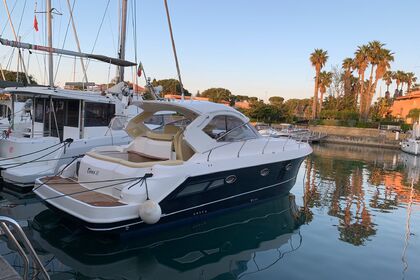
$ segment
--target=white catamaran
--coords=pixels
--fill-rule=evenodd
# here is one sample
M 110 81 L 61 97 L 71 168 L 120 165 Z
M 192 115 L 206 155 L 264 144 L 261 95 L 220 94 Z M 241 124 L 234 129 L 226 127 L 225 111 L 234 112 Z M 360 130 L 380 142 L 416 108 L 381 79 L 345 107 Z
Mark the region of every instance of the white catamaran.
M 68 163 L 97 146 L 128 144 L 131 139 L 123 128 L 129 117 L 138 114 L 137 106 L 130 114 L 129 102 L 133 99 L 132 92 L 124 85 L 124 67 L 136 66 L 137 63 L 126 61 L 124 55 L 125 49 L 126 13 L 122 12 L 121 25 L 119 58 L 114 58 L 101 55 L 82 53 L 79 46 L 75 27 L 73 27 L 79 52 L 52 48 L 51 7 L 51 0 L 46 0 L 47 12 L 46 11 L 48 38 L 48 47 L 7 40 L 0 37 L 0 44 L 21 49 L 35 50 L 48 53 L 49 77 L 49 87 L 20 87 L 6 88 L 3 92 L 11 95 L 12 111 L 17 112 L 19 102 L 25 102 L 26 108 L 30 115 L 30 123 L 20 129 L 8 130 L 6 135 L 0 141 L 0 163 L 1 175 L 6 183 L 20 189 L 28 187 L 32 188 L 35 179 L 41 176 L 56 174 L 60 166 Z M 74 91 L 59 89 L 54 86 L 53 65 L 53 53 L 97 60 L 118 66 L 117 84 L 106 91 L 100 92 Z M 83 61 L 81 61 L 87 84 L 87 79 Z M 11 124 L 16 126 L 16 121 Z

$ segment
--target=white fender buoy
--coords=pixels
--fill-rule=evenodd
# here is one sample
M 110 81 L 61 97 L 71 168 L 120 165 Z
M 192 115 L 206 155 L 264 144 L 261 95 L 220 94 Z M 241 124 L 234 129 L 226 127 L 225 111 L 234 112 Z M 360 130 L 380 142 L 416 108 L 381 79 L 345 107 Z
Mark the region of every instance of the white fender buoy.
M 139 213 L 140 217 L 145 223 L 150 224 L 154 224 L 160 220 L 161 216 L 162 213 L 161 208 L 158 203 L 152 200 L 147 200 L 139 206 Z

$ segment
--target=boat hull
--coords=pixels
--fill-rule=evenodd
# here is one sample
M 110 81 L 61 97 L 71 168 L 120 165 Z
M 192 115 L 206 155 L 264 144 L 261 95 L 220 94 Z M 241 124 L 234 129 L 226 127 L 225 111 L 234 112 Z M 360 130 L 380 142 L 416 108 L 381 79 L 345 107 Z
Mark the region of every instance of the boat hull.
M 90 230 L 95 231 L 124 231 L 143 228 L 148 228 L 150 229 L 170 224 L 188 221 L 191 219 L 198 219 L 206 215 L 219 213 L 232 208 L 241 207 L 245 207 L 271 197 L 288 193 L 294 185 L 299 168 L 305 157 L 295 159 L 255 166 L 202 175 L 188 178 L 170 194 L 163 200 L 159 203 L 163 213 L 161 218 L 158 223 L 151 225 L 145 223 L 139 218 L 110 223 L 89 223 L 66 213 L 47 202 L 48 206 L 58 211 L 68 217 L 81 223 Z M 203 192 L 198 192 L 195 194 L 182 196 L 182 192 L 188 188 L 207 182 L 210 184 L 222 178 L 225 184 L 214 189 Z M 228 178 L 233 178 L 234 175 L 237 179 L 233 182 L 227 184 Z

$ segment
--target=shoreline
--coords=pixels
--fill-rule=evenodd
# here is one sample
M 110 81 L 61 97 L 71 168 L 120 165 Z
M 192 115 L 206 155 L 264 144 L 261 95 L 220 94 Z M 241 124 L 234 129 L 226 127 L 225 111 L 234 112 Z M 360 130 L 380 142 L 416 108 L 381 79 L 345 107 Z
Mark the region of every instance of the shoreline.
M 333 126 L 328 126 L 319 125 L 315 126 L 308 126 L 309 130 L 315 133 L 320 133 L 328 136 L 322 141 L 329 143 L 345 144 L 354 145 L 360 145 L 372 147 L 376 147 L 390 149 L 400 149 L 400 143 L 407 135 L 403 133 L 399 133 L 397 140 L 396 133 L 388 130 L 383 130 L 368 128 L 343 127 Z

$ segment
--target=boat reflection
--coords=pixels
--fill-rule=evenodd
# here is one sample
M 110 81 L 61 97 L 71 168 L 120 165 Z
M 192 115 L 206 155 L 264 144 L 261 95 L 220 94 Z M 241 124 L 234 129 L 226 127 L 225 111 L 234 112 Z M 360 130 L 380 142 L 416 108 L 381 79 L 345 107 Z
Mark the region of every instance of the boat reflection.
M 363 245 L 373 237 L 377 231 L 373 213 L 377 211 L 384 212 L 396 211 L 401 203 L 408 203 L 410 199 L 415 202 L 420 202 L 420 184 L 419 180 L 420 166 L 420 158 L 394 150 L 380 149 L 334 144 L 328 144 L 327 146 L 321 145 L 314 146 L 314 154 L 306 160 L 305 167 L 304 206 L 307 222 L 311 221 L 313 213 L 310 208 L 327 208 L 327 215 L 338 218 L 337 228 L 339 232 L 339 239 L 356 246 Z M 413 182 L 413 189 L 410 187 Z
M 68 222 L 64 223 L 55 213 L 49 210 L 43 211 L 34 218 L 32 236 L 34 243 L 56 256 L 61 263 L 73 268 L 75 272 L 86 277 L 109 279 L 138 279 L 142 278 L 167 279 L 212 279 L 216 277 L 235 278 L 245 274 L 257 273 L 280 261 L 286 254 L 298 249 L 303 239 L 297 230 L 305 220 L 304 213 L 296 206 L 294 195 L 287 195 L 215 216 L 175 228 L 162 229 L 158 232 L 145 234 L 141 232 L 122 236 L 104 235 L 95 235 L 80 228 L 71 227 Z

